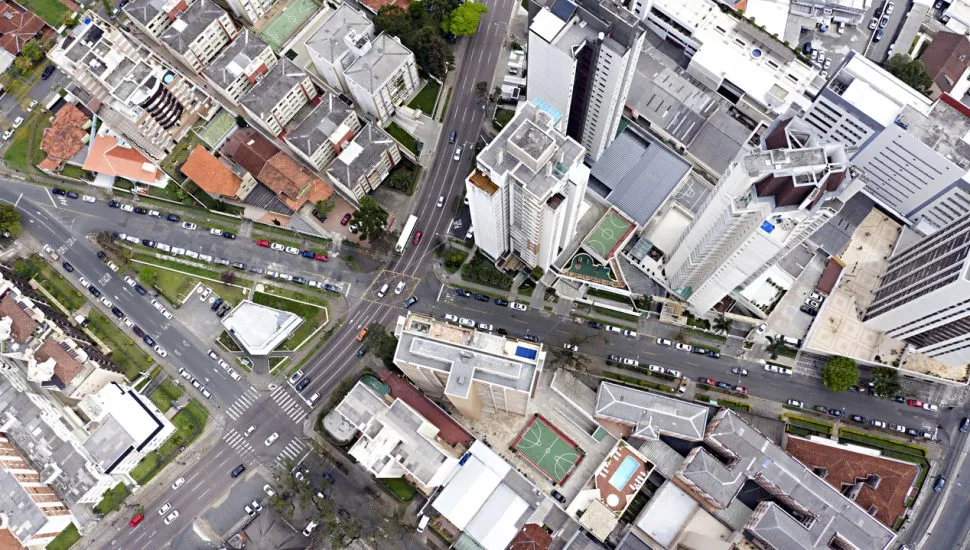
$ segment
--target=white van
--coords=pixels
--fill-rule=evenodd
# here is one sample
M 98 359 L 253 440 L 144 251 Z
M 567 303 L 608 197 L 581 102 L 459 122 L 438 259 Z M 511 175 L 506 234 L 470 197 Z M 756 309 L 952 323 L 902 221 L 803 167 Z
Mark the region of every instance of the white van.
M 388 290 L 389 288 L 389 284 L 385 283 L 380 288 L 377 293 L 378 298 L 383 298 Z
M 422 515 L 421 519 L 419 521 L 416 531 L 418 533 L 423 533 L 428 523 L 429 523 L 430 517 L 426 515 Z
M 800 339 L 798 339 L 786 336 L 783 336 L 782 339 L 785 343 L 793 347 L 798 348 L 801 346 L 802 342 Z

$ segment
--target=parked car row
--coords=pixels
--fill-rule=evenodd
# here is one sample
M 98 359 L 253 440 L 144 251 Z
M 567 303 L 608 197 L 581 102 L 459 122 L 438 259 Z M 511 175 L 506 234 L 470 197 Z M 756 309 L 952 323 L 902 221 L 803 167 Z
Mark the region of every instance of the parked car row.
M 661 338 L 657 338 L 657 344 L 660 345 L 669 346 L 673 345 L 676 349 L 687 352 L 704 355 L 713 358 L 720 358 L 720 352 L 715 350 L 707 349 L 689 344 L 680 342 L 673 343 L 669 340 Z
M 224 360 L 210 348 L 207 353 L 209 357 L 217 363 L 232 379 L 237 380 L 241 379 L 241 375 L 237 372 Z
M 292 246 L 288 246 L 278 243 L 274 243 L 267 240 L 258 239 L 254 241 L 258 246 L 278 251 L 282 251 L 291 254 L 318 261 L 324 262 L 328 261 L 329 258 L 327 254 L 316 253 L 310 250 L 301 250 L 298 248 Z
M 457 288 L 454 291 L 456 296 L 473 298 L 474 299 L 481 302 L 488 302 L 493 300 L 489 296 L 478 293 L 473 293 L 463 289 Z M 527 311 L 529 307 L 524 304 L 517 302 L 510 302 L 501 298 L 494 298 L 494 304 L 503 307 L 507 307 L 519 311 Z
M 479 329 L 487 332 L 491 332 L 495 330 L 494 325 L 482 322 L 477 322 L 469 318 L 459 317 L 452 314 L 445 314 L 445 320 L 467 328 Z
M 637 332 L 633 330 L 625 329 L 611 325 L 600 323 L 595 321 L 591 321 L 587 323 L 589 327 L 595 329 L 602 329 L 612 333 L 621 334 L 628 337 L 637 338 Z
M 96 198 L 92 196 L 88 195 L 80 195 L 74 191 L 70 191 L 55 187 L 51 191 L 52 195 L 66 196 L 68 198 L 72 199 L 76 199 L 80 198 L 82 201 L 92 203 L 96 202 Z M 23 120 L 18 117 L 17 121 L 18 120 Z M 4 140 L 8 139 L 5 136 Z

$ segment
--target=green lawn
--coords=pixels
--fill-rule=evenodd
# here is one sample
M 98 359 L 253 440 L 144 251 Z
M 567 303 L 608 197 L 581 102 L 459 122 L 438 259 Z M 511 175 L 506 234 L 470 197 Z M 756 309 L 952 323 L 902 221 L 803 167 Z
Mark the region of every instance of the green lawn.
M 325 308 L 302 303 L 281 297 L 259 292 L 253 292 L 253 299 L 255 303 L 290 312 L 300 316 L 304 321 L 280 347 L 285 350 L 294 350 L 327 319 L 327 314 Z
M 105 515 L 110 512 L 115 510 L 120 507 L 124 500 L 130 493 L 124 483 L 120 483 L 113 488 L 104 493 L 102 500 L 94 507 L 95 513 Z
M 403 478 L 382 479 L 382 485 L 386 488 L 399 500 L 406 502 L 410 502 L 416 494 L 416 489 Z
M 81 537 L 74 523 L 71 523 L 56 537 L 46 546 L 46 550 L 66 550 L 75 544 Z
M 401 127 L 394 122 L 392 122 L 384 129 L 403 146 L 416 155 L 418 154 L 417 141 L 414 137 Z
M 515 113 L 513 110 L 505 109 L 496 109 L 494 115 L 493 123 L 497 129 L 501 129 L 505 127 L 505 125 L 509 123 L 513 117 Z
M 227 331 L 222 331 L 218 337 L 218 341 L 226 348 L 231 351 L 241 351 L 241 349 L 232 338 Z
M 138 348 L 131 339 L 126 336 L 123 332 L 98 310 L 92 309 L 87 316 L 90 322 L 87 328 L 111 348 L 110 358 L 125 374 L 129 380 L 134 380 L 141 371 L 149 372 L 154 362 L 152 358 Z
M 195 287 L 196 283 L 201 282 L 207 286 L 211 287 L 216 294 L 233 304 L 238 304 L 245 298 L 246 294 L 241 288 L 190 276 L 180 272 L 187 272 L 215 279 L 220 279 L 220 273 L 172 261 L 148 257 L 136 259 L 151 264 L 141 263 L 135 264 L 139 279 L 142 283 L 151 285 L 148 275 L 153 269 L 157 277 L 153 286 L 170 302 L 174 304 L 180 304 Z
M 45 263 L 35 278 L 37 282 L 66 308 L 70 311 L 75 311 L 81 307 L 86 303 L 84 296 L 52 267 Z
M 92 174 L 75 165 L 66 164 L 61 167 L 60 173 L 64 176 L 88 182 L 93 181 Z
M 261 292 L 274 295 L 312 303 L 320 306 L 329 307 L 329 302 L 325 296 L 308 294 L 285 288 L 264 284 Z
M 171 401 L 176 400 L 184 393 L 182 389 L 177 386 L 173 381 L 169 379 L 162 382 L 150 395 L 150 399 L 163 413 L 168 411 L 171 407 Z
M 203 141 L 199 136 L 192 132 L 190 132 L 180 141 L 175 146 L 170 154 L 162 160 L 161 167 L 167 174 L 179 183 L 184 182 L 187 178 L 178 170 L 181 166 L 188 158 L 191 152 L 198 145 L 203 145 Z
M 208 411 L 193 398 L 178 414 L 171 419 L 176 428 L 176 432 L 165 441 L 159 449 L 146 455 L 131 472 L 131 476 L 140 484 L 144 485 L 156 475 L 172 460 L 178 455 L 180 446 L 190 444 L 204 430 L 208 417 Z
M 409 107 L 419 109 L 429 116 L 433 116 L 434 107 L 438 96 L 440 92 L 440 84 L 434 81 L 429 80 L 422 90 L 416 95 L 408 105 Z
M 68 15 L 71 14 L 71 10 L 58 0 L 24 0 L 21 4 L 42 18 L 52 27 L 56 29 L 64 24 Z
M 36 174 L 40 172 L 34 167 L 47 155 L 39 148 L 45 130 L 50 127 L 49 116 L 42 109 L 38 109 L 31 113 L 23 124 L 15 133 L 9 146 L 4 154 L 4 161 L 11 167 L 20 172 Z

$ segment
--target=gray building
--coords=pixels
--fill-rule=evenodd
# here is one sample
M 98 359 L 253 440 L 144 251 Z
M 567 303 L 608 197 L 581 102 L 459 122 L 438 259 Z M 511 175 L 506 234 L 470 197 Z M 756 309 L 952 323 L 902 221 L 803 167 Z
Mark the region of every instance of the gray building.
M 243 97 L 275 65 L 277 58 L 270 47 L 254 33 L 244 28 L 236 39 L 208 64 L 203 74 L 208 81 L 214 85 L 235 104 L 239 103 Z
M 397 142 L 386 132 L 374 123 L 370 123 L 361 129 L 329 165 L 327 172 L 333 182 L 358 200 L 368 193 L 378 188 L 392 170 L 403 158 Z
M 323 92 L 320 97 L 320 102 L 300 124 L 286 135 L 286 139 L 296 152 L 318 170 L 324 170 L 361 130 L 361 123 L 355 111 L 348 105 L 331 93 Z

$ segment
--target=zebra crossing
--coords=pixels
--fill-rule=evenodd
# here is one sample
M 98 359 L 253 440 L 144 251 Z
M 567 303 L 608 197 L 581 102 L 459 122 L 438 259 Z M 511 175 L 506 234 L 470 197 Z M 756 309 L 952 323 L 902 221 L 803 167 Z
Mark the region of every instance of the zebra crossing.
M 236 399 L 226 410 L 226 414 L 234 420 L 238 420 L 245 411 L 256 402 L 259 395 L 258 391 L 253 387 L 251 386 Z
M 291 466 L 298 463 L 300 458 L 303 454 L 307 446 L 303 443 L 295 439 L 291 439 L 277 456 L 275 460 L 278 466 L 282 468 L 286 467 L 286 461 L 289 459 Z
M 253 454 L 255 450 L 244 434 L 234 429 L 229 429 L 222 438 L 230 448 L 236 451 L 241 455 L 245 453 Z
M 283 411 L 288 417 L 296 423 L 302 422 L 309 414 L 301 404 L 303 398 L 295 397 L 287 390 L 287 385 L 282 385 L 275 390 L 271 396 L 273 400 Z

